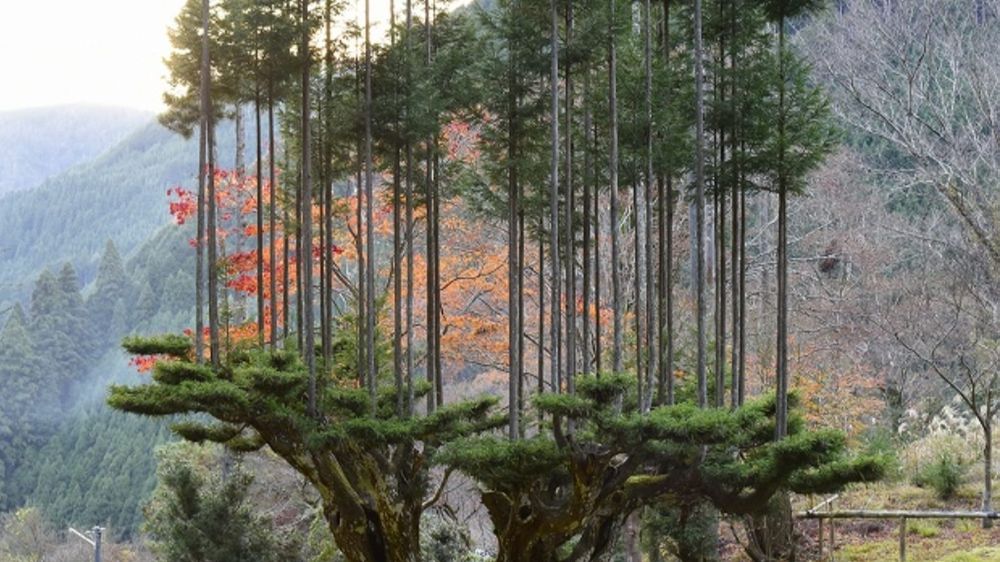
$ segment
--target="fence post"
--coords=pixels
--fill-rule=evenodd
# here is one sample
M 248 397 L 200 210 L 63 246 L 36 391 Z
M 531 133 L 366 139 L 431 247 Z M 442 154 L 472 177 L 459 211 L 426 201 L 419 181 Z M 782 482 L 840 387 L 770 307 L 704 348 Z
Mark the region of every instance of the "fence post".
M 906 558 L 906 548 L 907 526 L 907 518 L 903 516 L 900 520 L 899 541 L 899 562 L 905 562 Z
M 818 536 L 819 538 L 819 547 L 818 558 L 822 561 L 824 546 L 824 518 L 820 517 L 818 518 L 819 530 Z
M 830 561 L 834 562 L 835 550 L 835 518 L 830 518 L 829 526 L 830 526 L 830 542 L 829 546 L 830 554 Z M 828 505 L 828 511 L 832 513 L 834 508 L 832 500 Z

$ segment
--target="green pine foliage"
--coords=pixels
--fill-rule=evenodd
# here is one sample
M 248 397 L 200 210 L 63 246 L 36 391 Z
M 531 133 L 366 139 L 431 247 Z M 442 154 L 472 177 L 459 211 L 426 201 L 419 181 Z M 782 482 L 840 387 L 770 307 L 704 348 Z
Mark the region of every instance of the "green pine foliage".
M 287 560 L 288 545 L 283 544 L 266 519 L 254 510 L 250 502 L 250 487 L 253 481 L 252 475 L 238 466 L 222 474 L 218 471 L 210 472 L 183 454 L 183 449 L 167 448 L 160 451 L 156 473 L 158 485 L 151 501 L 146 508 L 146 529 L 153 538 L 153 550 L 164 559 L 179 562 L 199 562 L 205 560 L 216 562 L 265 562 Z
M 380 387 L 374 411 L 366 389 L 357 387 L 355 375 L 319 380 L 318 419 L 306 413 L 307 375 L 302 361 L 292 349 L 273 352 L 239 351 L 231 354 L 219 370 L 208 369 L 178 356 L 172 337 L 130 339 L 126 346 L 133 351 L 176 356 L 156 363 L 151 385 L 111 385 L 108 402 L 114 409 L 156 417 L 195 413 L 214 418 L 218 423 L 207 423 L 202 416 L 174 424 L 174 431 L 187 439 L 220 443 L 239 453 L 267 446 L 309 481 L 324 500 L 323 512 L 339 547 L 349 559 L 403 559 L 419 549 L 419 524 L 428 485 L 429 455 L 448 442 L 461 440 L 505 424 L 505 417 L 490 414 L 497 400 L 488 398 L 449 404 L 424 417 L 398 417 L 395 412 L 396 396 L 393 386 Z M 430 389 L 423 385 L 416 390 L 418 398 Z M 351 345 L 355 338 L 343 338 L 344 345 Z
M 6 506 L 10 504 L 9 477 L 22 461 L 24 452 L 32 447 L 37 446 L 48 425 L 46 408 L 38 400 L 50 383 L 46 380 L 35 350 L 23 310 L 19 306 L 14 309 L 0 333 L 0 506 Z
M 501 560 L 551 560 L 562 546 L 572 543 L 574 552 L 602 556 L 613 546 L 614 530 L 620 528 L 629 513 L 648 504 L 685 510 L 708 504 L 728 515 L 754 514 L 763 510 L 774 495 L 787 488 L 800 493 L 827 492 L 853 482 L 874 480 L 881 476 L 883 463 L 879 457 L 854 457 L 847 453 L 843 435 L 834 431 L 806 431 L 801 419 L 793 416 L 786 439 L 774 442 L 774 398 L 762 398 L 735 409 L 702 409 L 688 403 L 655 408 L 645 415 L 635 409 L 634 382 L 626 376 L 579 377 L 576 396 L 542 395 L 533 402 L 536 409 L 551 422 L 550 430 L 533 437 L 514 441 L 488 436 L 467 438 L 446 445 L 436 457 L 438 462 L 461 470 L 482 484 L 482 499 L 497 530 Z

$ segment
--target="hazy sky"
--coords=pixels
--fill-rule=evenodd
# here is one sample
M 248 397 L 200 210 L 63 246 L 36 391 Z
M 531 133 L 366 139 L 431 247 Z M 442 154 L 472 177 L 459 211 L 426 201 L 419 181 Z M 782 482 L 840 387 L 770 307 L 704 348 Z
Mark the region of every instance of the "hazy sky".
M 170 50 L 166 32 L 185 0 L 28 0 L 5 2 L 0 22 L 0 110 L 70 103 L 94 103 L 132 107 L 156 111 L 161 108 L 161 94 L 165 87 L 163 59 Z M 372 0 L 373 20 L 384 19 L 390 0 Z M 353 11 L 354 1 L 348 0 L 348 10 Z

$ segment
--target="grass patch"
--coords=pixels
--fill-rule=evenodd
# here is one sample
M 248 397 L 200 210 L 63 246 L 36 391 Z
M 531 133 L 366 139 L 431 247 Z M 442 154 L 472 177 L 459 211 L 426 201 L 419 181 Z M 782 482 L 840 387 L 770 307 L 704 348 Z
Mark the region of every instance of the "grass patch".
M 1000 548 L 996 547 L 981 547 L 969 551 L 953 554 L 941 559 L 941 562 L 1000 562 Z
M 907 532 L 912 535 L 916 535 L 925 538 L 930 538 L 937 537 L 940 533 L 940 523 L 936 520 L 920 520 L 914 519 L 907 522 Z

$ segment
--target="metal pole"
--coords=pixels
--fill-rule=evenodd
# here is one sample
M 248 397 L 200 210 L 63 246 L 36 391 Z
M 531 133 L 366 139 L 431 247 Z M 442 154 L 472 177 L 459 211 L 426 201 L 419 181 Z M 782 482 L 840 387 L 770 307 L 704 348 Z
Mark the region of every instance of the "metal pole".
M 94 539 L 94 544 L 95 562 L 101 562 L 102 557 L 101 552 L 102 534 L 103 528 L 98 526 L 93 527 Z

